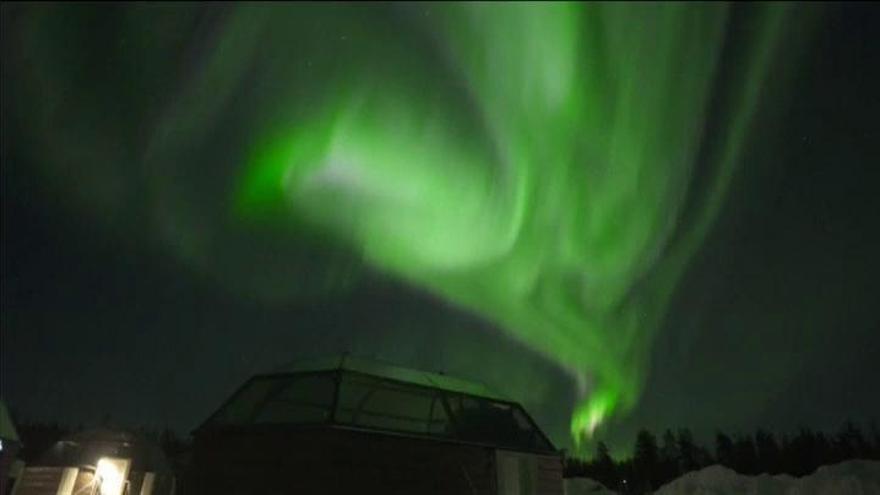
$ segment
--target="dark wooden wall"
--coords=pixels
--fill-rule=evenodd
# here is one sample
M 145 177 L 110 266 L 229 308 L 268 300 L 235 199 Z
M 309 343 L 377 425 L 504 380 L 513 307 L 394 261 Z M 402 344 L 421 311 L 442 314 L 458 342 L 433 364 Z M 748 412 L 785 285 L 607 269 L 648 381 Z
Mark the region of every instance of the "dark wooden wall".
M 184 495 L 195 495 L 223 493 L 230 495 L 261 494 L 271 495 L 290 494 L 374 493 L 393 494 L 493 495 L 497 492 L 494 450 L 488 447 L 441 442 L 433 440 L 333 428 L 318 428 L 281 431 L 205 433 L 198 435 L 194 449 L 192 466 L 181 487 Z M 544 476 L 555 476 L 552 458 L 541 471 Z M 558 486 L 562 485 L 560 464 Z

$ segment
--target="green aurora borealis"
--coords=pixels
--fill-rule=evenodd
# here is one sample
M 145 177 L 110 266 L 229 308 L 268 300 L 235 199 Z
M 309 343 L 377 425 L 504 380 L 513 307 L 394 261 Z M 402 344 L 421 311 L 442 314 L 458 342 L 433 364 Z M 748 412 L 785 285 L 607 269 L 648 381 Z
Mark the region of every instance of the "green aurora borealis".
M 299 221 L 326 229 L 364 254 L 365 261 L 486 317 L 535 350 L 550 358 L 574 377 L 584 398 L 572 416 L 571 435 L 591 434 L 605 416 L 634 406 L 644 382 L 645 358 L 677 278 L 712 221 L 735 165 L 787 7 L 767 4 L 757 13 L 740 79 L 724 97 L 733 101 L 711 167 L 715 170 L 704 206 L 687 227 L 680 224 L 682 205 L 699 153 L 728 18 L 726 5 L 652 4 L 462 4 L 436 6 L 422 26 L 444 45 L 443 68 L 456 78 L 415 78 L 393 66 L 333 83 L 330 101 L 314 117 L 291 125 L 254 148 L 237 205 L 242 213 L 255 215 L 280 202 Z
M 849 359 L 875 331 L 873 313 L 874 239 L 860 239 L 872 222 L 873 183 L 859 169 L 880 142 L 869 123 L 850 123 L 846 114 L 871 113 L 870 45 L 861 38 L 837 45 L 828 40 L 855 29 L 825 21 L 816 13 L 833 7 L 785 3 L 470 3 L 122 4 L 105 7 L 63 4 L 3 4 L 4 272 L 3 276 L 4 394 L 32 411 L 62 411 L 72 391 L 54 386 L 67 378 L 108 391 L 106 403 L 82 404 L 77 421 L 128 408 L 132 422 L 164 421 L 183 431 L 202 419 L 246 377 L 294 359 L 344 351 L 480 381 L 524 404 L 560 447 L 593 448 L 584 438 L 603 439 L 620 456 L 637 428 L 692 427 L 697 434 L 787 420 L 804 410 L 811 421 L 831 421 L 838 369 L 860 377 L 869 358 Z M 107 357 L 84 364 L 74 357 L 105 348 Z M 50 364 L 17 376 L 34 359 Z M 832 231 L 815 227 L 827 209 Z M 828 35 L 814 44 L 813 29 Z

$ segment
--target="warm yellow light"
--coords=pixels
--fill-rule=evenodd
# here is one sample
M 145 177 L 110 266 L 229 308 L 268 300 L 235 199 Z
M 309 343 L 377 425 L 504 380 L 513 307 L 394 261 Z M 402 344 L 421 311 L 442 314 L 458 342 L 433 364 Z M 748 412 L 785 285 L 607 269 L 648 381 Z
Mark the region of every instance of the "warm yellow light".
M 113 458 L 102 458 L 97 462 L 96 474 L 100 489 L 100 495 L 121 495 L 123 491 L 124 485 L 129 463 L 129 459 Z

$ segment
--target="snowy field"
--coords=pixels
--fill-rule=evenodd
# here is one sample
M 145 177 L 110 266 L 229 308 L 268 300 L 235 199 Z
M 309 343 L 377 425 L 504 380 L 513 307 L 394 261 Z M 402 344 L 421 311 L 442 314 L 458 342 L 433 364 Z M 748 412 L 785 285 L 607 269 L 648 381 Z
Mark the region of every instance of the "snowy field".
M 838 464 L 820 467 L 815 473 L 798 479 L 788 475 L 765 475 L 751 476 L 741 475 L 726 467 L 716 465 L 686 474 L 662 487 L 655 493 L 659 495 L 866 495 L 880 495 L 880 461 L 852 460 Z M 576 478 L 565 480 L 565 495 L 606 495 L 614 493 L 593 480 Z

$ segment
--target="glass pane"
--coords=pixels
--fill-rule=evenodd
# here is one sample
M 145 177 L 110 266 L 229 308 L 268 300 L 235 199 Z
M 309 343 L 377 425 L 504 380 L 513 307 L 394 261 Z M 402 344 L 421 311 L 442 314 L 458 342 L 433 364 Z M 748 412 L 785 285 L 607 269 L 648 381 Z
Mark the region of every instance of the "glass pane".
M 386 429 L 427 433 L 432 397 L 428 395 L 423 395 L 399 389 L 379 389 L 374 393 L 357 414 L 356 424 Z
M 470 441 L 517 449 L 528 450 L 539 448 L 547 448 L 533 425 L 518 407 L 503 403 L 461 396 L 450 397 L 450 407 L 455 418 L 456 434 L 461 440 Z
M 355 411 L 359 409 L 362 402 L 366 400 L 375 389 L 376 384 L 376 380 L 372 380 L 362 377 L 355 377 L 345 374 L 341 382 L 335 420 L 340 423 L 353 424 Z
M 291 378 L 273 393 L 261 408 L 253 421 L 257 423 L 276 423 L 297 424 L 323 422 L 328 418 L 332 405 L 335 383 L 334 377 L 327 375 L 308 375 Z
M 336 419 L 340 422 L 360 426 L 397 431 L 424 433 L 441 432 L 445 430 L 446 416 L 434 391 L 355 376 L 345 376 L 342 382 Z
M 275 388 L 281 383 L 282 378 L 263 378 L 253 380 L 235 395 L 218 413 L 211 421 L 212 424 L 244 424 L 249 423 L 255 414 L 257 409 L 271 392 Z
M 530 449 L 539 450 L 552 450 L 552 447 L 546 440 L 531 421 L 519 407 L 515 407 L 513 411 L 514 418 L 520 431 L 518 444 Z
M 446 410 L 443 405 L 442 399 L 439 395 L 434 398 L 432 406 L 430 425 L 428 429 L 431 434 L 439 434 L 447 436 L 451 436 L 453 432 Z
M 450 404 L 456 420 L 456 427 L 459 438 L 463 440 L 484 443 L 496 444 L 503 443 L 504 435 L 499 430 L 499 421 L 504 424 L 506 419 L 501 411 L 496 411 L 488 401 L 459 396 Z

